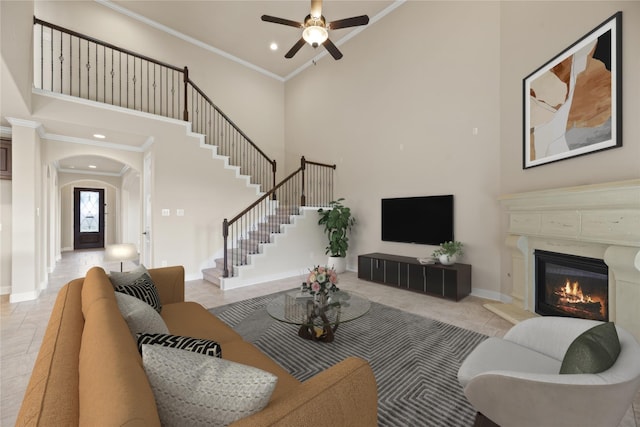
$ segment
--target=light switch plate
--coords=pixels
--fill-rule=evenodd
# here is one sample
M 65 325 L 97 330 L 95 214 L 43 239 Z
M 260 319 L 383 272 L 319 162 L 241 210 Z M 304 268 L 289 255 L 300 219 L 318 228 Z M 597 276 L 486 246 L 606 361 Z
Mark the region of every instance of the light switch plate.
M 170 209 L 162 209 L 162 216 L 170 216 Z

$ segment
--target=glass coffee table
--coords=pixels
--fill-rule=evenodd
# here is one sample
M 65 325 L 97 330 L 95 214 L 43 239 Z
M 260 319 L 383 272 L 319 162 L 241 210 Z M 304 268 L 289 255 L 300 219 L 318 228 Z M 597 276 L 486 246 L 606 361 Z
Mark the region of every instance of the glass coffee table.
M 333 293 L 327 304 L 323 306 L 317 305 L 309 294 L 302 294 L 298 289 L 279 295 L 267 304 L 267 311 L 270 316 L 278 321 L 300 326 L 298 333 L 300 337 L 311 340 L 331 343 L 334 339 L 334 335 L 340 324 L 360 318 L 370 310 L 370 301 L 366 298 L 342 291 Z

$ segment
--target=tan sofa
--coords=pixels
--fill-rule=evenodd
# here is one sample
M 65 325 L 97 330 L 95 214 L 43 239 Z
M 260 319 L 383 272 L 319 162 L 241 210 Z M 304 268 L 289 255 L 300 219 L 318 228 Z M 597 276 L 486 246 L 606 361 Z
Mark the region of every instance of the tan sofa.
M 86 277 L 71 281 L 60 290 L 41 347 L 17 420 L 17 426 L 155 426 L 160 425 L 156 404 L 135 341 L 117 306 L 113 286 L 103 269 L 95 267 L 88 271 Z M 161 314 L 171 334 L 216 340 L 221 345 L 223 358 L 259 368 L 277 375 L 278 381 L 268 405 L 260 412 L 235 422 L 232 426 L 377 426 L 377 389 L 372 370 L 366 360 L 349 358 L 302 383 L 297 380 L 253 345 L 245 341 L 233 330 L 196 302 L 184 302 L 184 269 L 180 267 L 149 269 L 163 305 Z

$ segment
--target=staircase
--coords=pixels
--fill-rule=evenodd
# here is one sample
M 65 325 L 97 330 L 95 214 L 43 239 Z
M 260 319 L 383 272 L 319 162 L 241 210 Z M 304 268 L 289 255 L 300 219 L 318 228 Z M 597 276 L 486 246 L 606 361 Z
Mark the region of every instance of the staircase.
M 276 161 L 271 159 L 208 98 L 206 94 L 190 79 L 188 67 L 176 67 L 38 19 L 34 17 L 34 52 L 36 56 L 34 74 L 34 87 L 39 90 L 57 93 L 185 121 L 191 123 L 191 131 L 201 137 L 206 147 L 225 159 L 225 166 L 237 167 L 237 176 L 247 180 L 247 186 L 255 186 L 265 192 L 252 204 L 222 226 L 224 245 L 213 257 L 214 268 L 207 268 L 202 271 L 204 279 L 226 289 L 241 286 L 297 273 L 312 266 L 325 263 L 323 233 L 317 222 L 317 207 L 327 207 L 333 198 L 333 172 L 336 166 L 307 161 L 302 156 L 300 168 L 276 185 Z M 285 232 L 293 228 L 305 229 L 301 237 L 284 236 Z M 62 66 L 69 63 L 78 64 L 77 68 Z M 82 49 L 72 48 L 82 44 Z M 269 261 L 264 259 L 270 253 Z
M 234 266 L 230 260 L 237 259 L 239 264 L 234 267 L 237 269 L 251 264 L 251 255 L 264 253 L 264 245 L 273 245 L 277 234 L 283 233 L 288 229 L 282 225 L 289 224 L 293 224 L 295 221 L 294 215 L 300 215 L 300 208 L 286 206 L 282 207 L 276 207 L 273 213 L 269 215 L 257 224 L 255 229 L 248 231 L 247 235 L 237 241 L 237 247 L 232 249 L 233 254 L 228 257 L 227 270 L 233 270 Z M 222 288 L 225 271 L 224 257 L 213 260 L 216 267 L 202 270 L 203 279 L 216 285 Z M 238 270 L 236 270 L 232 276 L 238 276 Z

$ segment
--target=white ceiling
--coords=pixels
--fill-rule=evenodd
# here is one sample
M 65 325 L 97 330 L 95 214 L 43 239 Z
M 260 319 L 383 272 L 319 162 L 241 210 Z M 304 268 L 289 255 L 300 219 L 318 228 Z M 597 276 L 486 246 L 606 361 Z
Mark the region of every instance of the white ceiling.
M 284 79 L 301 67 L 309 65 L 314 57 L 325 52 L 323 46 L 316 49 L 306 45 L 291 59 L 284 58 L 285 53 L 301 38 L 302 31 L 296 28 L 262 21 L 260 17 L 264 14 L 300 22 L 310 13 L 310 0 L 282 1 L 252 1 L 248 0 L 222 1 L 177 1 L 155 0 L 138 1 L 124 0 L 98 0 L 103 4 L 135 18 L 145 18 L 152 25 L 160 24 L 161 28 L 176 32 L 235 57 L 267 72 Z M 371 20 L 387 13 L 386 9 L 401 3 L 393 0 L 324 0 L 322 6 L 322 12 L 328 22 L 360 15 L 368 15 Z M 339 47 L 341 41 L 351 33 L 366 30 L 365 26 L 330 31 L 330 39 Z M 280 48 L 276 51 L 272 51 L 269 46 L 274 41 Z M 334 60 L 328 54 L 325 60 Z
M 290 60 L 283 56 L 301 38 L 301 29 L 262 21 L 260 17 L 264 14 L 301 22 L 310 13 L 311 0 L 259 0 L 219 0 L 197 1 L 155 0 L 94 0 L 101 4 L 148 25 L 195 43 L 207 46 L 213 54 L 218 53 L 272 77 L 283 81 L 311 64 L 313 60 L 335 61 L 322 46 L 316 49 L 306 45 Z M 406 0 L 325 0 L 322 4 L 322 13 L 328 22 L 360 15 L 369 15 L 370 21 L 367 26 L 330 31 L 329 37 L 338 47 L 369 27 Z M 113 130 L 105 131 L 87 126 L 76 126 L 71 130 L 68 123 L 46 122 L 46 136 L 51 139 L 72 139 L 84 143 L 109 145 L 110 141 L 116 141 L 121 148 L 123 144 L 140 148 L 147 142 L 144 137 L 125 133 L 115 136 Z M 60 161 L 57 166 L 61 172 L 113 175 L 121 175 L 127 170 L 124 164 L 98 156 L 75 156 Z M 99 140 L 93 137 L 94 132 L 108 134 L 108 140 Z M 274 41 L 279 47 L 277 51 L 272 51 L 269 46 Z M 336 61 L 335 66 L 340 66 L 340 61 Z

